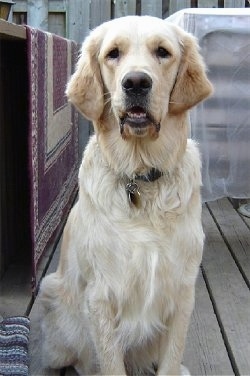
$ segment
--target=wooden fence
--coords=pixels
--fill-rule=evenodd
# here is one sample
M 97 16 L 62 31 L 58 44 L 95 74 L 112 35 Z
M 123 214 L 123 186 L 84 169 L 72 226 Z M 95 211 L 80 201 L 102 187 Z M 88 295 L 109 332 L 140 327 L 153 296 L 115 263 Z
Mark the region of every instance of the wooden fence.
M 32 26 L 58 34 L 75 40 L 80 43 L 89 30 L 103 22 L 110 19 L 127 15 L 144 15 L 146 14 L 156 16 L 161 18 L 165 18 L 177 11 L 184 8 L 197 7 L 231 7 L 235 8 L 240 7 L 249 7 L 250 0 L 35 0 L 15 0 L 16 4 L 13 7 L 12 15 L 10 20 L 18 24 L 26 23 Z

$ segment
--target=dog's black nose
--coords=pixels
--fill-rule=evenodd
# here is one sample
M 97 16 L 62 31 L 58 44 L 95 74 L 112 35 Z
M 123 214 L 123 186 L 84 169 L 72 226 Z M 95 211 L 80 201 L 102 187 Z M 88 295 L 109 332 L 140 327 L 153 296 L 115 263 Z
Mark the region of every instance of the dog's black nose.
M 152 86 L 152 81 L 151 77 L 147 74 L 143 72 L 137 71 L 132 71 L 134 72 L 130 72 L 125 75 L 122 81 L 122 87 L 124 92 L 129 95 L 146 95 L 151 90 Z

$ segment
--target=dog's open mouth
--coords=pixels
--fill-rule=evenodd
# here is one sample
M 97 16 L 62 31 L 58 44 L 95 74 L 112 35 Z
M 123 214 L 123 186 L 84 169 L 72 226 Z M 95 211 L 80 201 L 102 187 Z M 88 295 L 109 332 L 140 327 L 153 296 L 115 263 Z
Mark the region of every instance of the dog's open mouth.
M 151 123 L 153 123 L 153 122 L 150 115 L 149 115 L 145 109 L 139 106 L 135 106 L 131 108 L 127 110 L 127 111 L 121 119 L 121 125 L 123 125 L 126 123 L 133 127 L 145 127 Z
M 129 108 L 120 119 L 120 124 L 121 134 L 124 135 L 124 133 L 127 135 L 132 132 L 133 135 L 144 137 L 147 132 L 147 128 L 153 128 L 154 132 L 158 133 L 160 129 L 160 124 L 158 124 L 148 112 L 146 109 L 140 106 L 135 106 L 130 108 Z M 127 128 L 131 128 L 131 132 L 129 132 Z

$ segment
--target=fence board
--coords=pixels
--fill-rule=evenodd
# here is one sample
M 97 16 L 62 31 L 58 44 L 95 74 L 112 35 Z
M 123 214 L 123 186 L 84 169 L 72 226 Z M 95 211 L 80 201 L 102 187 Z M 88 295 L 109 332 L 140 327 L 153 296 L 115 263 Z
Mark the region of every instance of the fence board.
M 32 0 L 28 0 L 27 3 L 27 24 L 31 26 L 46 31 L 48 30 L 48 0 L 38 0 L 34 1 Z
M 15 12 L 27 12 L 27 0 L 17 0 L 13 6 L 12 5 L 12 10 Z
M 92 29 L 104 22 L 111 19 L 111 4 L 110 0 L 92 0 L 90 6 L 90 29 Z
M 224 0 L 224 8 L 228 8 L 226 7 L 233 8 L 240 8 L 245 7 L 245 0 Z
M 198 0 L 198 7 L 201 8 L 217 8 L 218 6 L 218 0 Z
M 136 0 L 116 0 L 115 3 L 115 14 L 114 12 L 115 18 L 120 17 L 128 15 L 135 15 L 136 13 Z
M 182 9 L 186 8 L 190 8 L 191 6 L 191 1 L 189 0 L 170 0 L 169 3 L 169 15 L 170 15 Z
M 57 32 L 61 34 L 63 29 L 62 24 L 62 13 L 66 13 L 66 31 L 65 36 L 81 41 L 88 31 L 103 22 L 115 17 L 137 14 L 157 16 L 157 17 L 164 18 L 182 9 L 191 7 L 193 2 L 189 0 L 98 0 L 15 0 L 15 5 L 13 6 L 14 18 L 15 22 L 26 22 L 26 11 L 27 13 L 27 21 L 31 26 L 40 28 L 46 30 Z M 224 0 L 224 8 L 241 8 L 246 6 L 245 0 Z M 197 7 L 218 7 L 221 2 L 218 0 L 197 0 Z M 58 25 L 53 26 L 53 16 Z M 51 13 L 60 13 L 59 18 Z M 22 16 L 19 21 L 18 14 Z
M 59 35 L 63 37 L 66 35 L 66 26 L 65 13 L 63 12 L 50 12 L 48 15 L 48 31 L 55 34 Z
M 161 18 L 162 18 L 162 0 L 155 0 L 153 3 L 152 1 L 150 2 L 147 0 L 141 0 L 141 15 L 148 15 L 155 16 Z
M 48 11 L 51 12 L 61 12 L 66 11 L 65 4 L 65 2 L 61 0 L 52 0 L 54 1 L 48 0 Z M 27 12 L 27 0 L 15 0 L 15 3 L 12 8 L 14 12 Z
M 49 12 L 62 12 L 66 11 L 65 3 L 64 1 L 56 0 L 52 0 L 54 1 L 49 0 L 48 5 Z
M 66 5 L 67 9 L 67 37 L 74 40 L 79 43 L 81 43 L 89 30 L 89 1 L 76 0 L 72 1 L 73 0 L 68 0 Z

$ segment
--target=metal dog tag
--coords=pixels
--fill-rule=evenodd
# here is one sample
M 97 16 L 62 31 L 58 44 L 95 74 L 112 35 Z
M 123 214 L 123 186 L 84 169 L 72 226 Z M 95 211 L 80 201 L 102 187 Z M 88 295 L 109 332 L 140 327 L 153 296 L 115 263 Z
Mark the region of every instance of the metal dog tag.
M 126 185 L 126 189 L 128 196 L 129 202 L 130 204 L 134 204 L 137 207 L 141 206 L 140 205 L 140 194 L 138 185 L 132 180 Z

